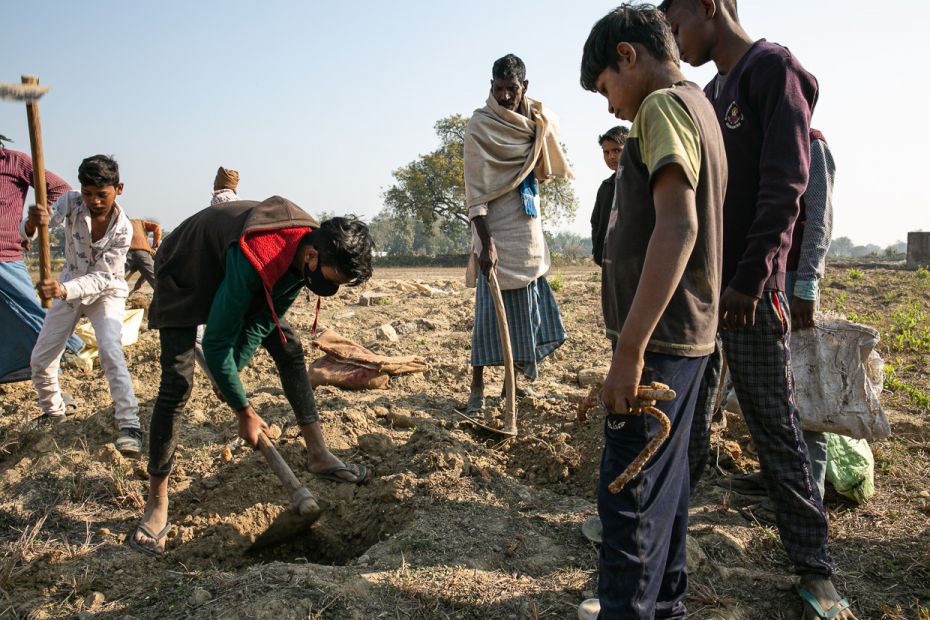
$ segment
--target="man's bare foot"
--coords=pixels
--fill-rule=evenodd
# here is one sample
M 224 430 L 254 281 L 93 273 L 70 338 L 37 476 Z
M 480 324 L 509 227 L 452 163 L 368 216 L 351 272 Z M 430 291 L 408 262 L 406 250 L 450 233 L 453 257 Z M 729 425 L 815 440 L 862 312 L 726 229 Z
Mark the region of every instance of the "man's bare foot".
M 475 416 L 483 412 L 485 405 L 485 400 L 483 390 L 483 385 L 476 389 L 473 385 L 467 402 L 465 411 L 466 415 Z
M 470 393 L 466 408 L 466 415 L 476 416 L 484 411 L 485 407 L 485 400 L 484 395 L 485 389 L 484 380 L 484 368 L 480 366 L 472 367 L 472 378 L 470 388 Z
M 800 579 L 799 590 L 810 594 L 820 606 L 819 610 L 806 598 L 802 594 L 803 608 L 803 620 L 817 620 L 821 618 L 834 618 L 838 620 L 858 620 L 849 608 L 848 602 L 840 596 L 831 580 L 820 576 L 805 576 Z M 836 608 L 844 609 L 834 615 Z
M 149 495 L 143 517 L 133 535 L 136 545 L 150 550 L 157 555 L 164 553 L 165 543 L 164 535 L 158 541 L 154 537 L 162 533 L 167 524 L 168 518 L 168 499 L 166 495 L 153 497 Z M 141 528 L 145 528 L 152 536 L 146 535 Z
M 308 456 L 308 468 L 310 472 L 315 474 L 345 466 L 343 462 L 326 449 L 316 453 Z M 348 470 L 343 469 L 334 472 L 334 474 L 346 481 L 352 483 L 358 482 L 359 477 Z

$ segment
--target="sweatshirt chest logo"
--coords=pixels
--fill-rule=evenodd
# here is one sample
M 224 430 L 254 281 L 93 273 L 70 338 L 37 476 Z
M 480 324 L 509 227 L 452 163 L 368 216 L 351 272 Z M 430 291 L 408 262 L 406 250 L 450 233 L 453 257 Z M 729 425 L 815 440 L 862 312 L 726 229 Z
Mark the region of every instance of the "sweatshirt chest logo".
M 733 101 L 728 107 L 724 116 L 724 121 L 727 128 L 732 129 L 736 129 L 740 127 L 744 119 L 742 112 L 736 101 Z

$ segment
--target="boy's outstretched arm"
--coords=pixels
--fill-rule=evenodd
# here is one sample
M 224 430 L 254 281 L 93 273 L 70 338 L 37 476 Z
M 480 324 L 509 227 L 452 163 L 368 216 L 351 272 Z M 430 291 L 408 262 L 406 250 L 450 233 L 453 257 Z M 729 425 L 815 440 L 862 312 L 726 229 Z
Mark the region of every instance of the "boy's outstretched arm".
M 679 284 L 695 244 L 698 232 L 695 193 L 682 167 L 676 163 L 670 163 L 656 171 L 653 186 L 653 197 L 656 215 L 656 221 L 648 246 L 641 276 L 629 313 L 624 322 L 602 393 L 605 404 L 609 411 L 624 413 L 639 406 L 635 393 L 641 377 L 647 343 Z

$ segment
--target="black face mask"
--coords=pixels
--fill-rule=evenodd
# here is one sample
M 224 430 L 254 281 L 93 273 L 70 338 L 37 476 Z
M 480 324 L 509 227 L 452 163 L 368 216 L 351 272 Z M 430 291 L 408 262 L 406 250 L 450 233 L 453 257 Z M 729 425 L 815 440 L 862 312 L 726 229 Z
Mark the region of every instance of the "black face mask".
M 322 273 L 322 265 L 318 259 L 317 268 L 311 271 L 305 263 L 303 274 L 306 286 L 315 294 L 321 297 L 329 297 L 335 295 L 339 289 L 339 285 L 327 280 Z

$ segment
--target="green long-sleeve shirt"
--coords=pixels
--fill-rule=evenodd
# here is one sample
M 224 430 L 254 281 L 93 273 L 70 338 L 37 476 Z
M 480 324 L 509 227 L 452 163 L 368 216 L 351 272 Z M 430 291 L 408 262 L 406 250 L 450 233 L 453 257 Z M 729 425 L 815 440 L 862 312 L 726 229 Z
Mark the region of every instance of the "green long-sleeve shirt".
M 227 252 L 225 276 L 212 302 L 202 343 L 206 363 L 227 403 L 234 409 L 239 410 L 247 405 L 248 401 L 238 373 L 247 366 L 261 342 L 276 329 L 275 323 L 265 297 L 262 281 L 258 273 L 242 252 L 238 245 L 232 245 Z M 272 302 L 278 317 L 283 317 L 303 287 L 303 278 L 290 268 L 276 283 L 271 292 Z

